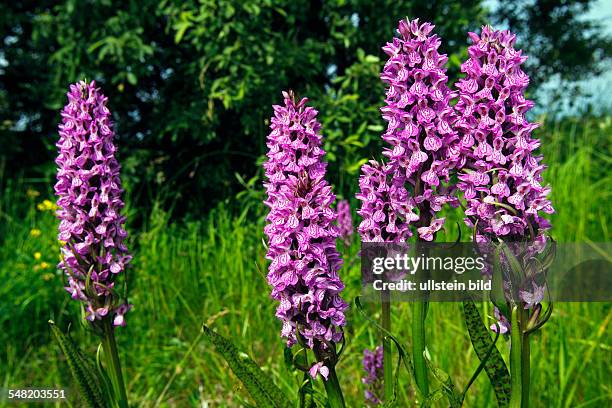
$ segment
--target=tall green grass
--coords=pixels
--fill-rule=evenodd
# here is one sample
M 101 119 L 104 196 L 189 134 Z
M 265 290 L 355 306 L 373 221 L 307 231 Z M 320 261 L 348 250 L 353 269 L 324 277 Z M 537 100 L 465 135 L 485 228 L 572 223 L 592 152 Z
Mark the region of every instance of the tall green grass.
M 141 407 L 238 406 L 247 404 L 249 398 L 220 357 L 211 351 L 202 340 L 200 328 L 203 321 L 235 341 L 273 376 L 278 385 L 290 393 L 300 380 L 284 367 L 279 323 L 274 316 L 275 306 L 266 283 L 261 211 L 232 214 L 222 205 L 197 222 L 177 222 L 157 204 L 140 231 L 131 230 L 130 246 L 136 254 L 130 274 L 130 300 L 136 307 L 127 316 L 128 326 L 117 331 L 132 405 Z M 2 184 L 0 207 L 0 387 L 15 388 L 30 386 L 69 388 L 71 404 L 80 406 L 64 360 L 50 336 L 46 322 L 51 317 L 64 329 L 71 323 L 73 336 L 93 354 L 96 348 L 95 337 L 78 324 L 80 309 L 62 289 L 62 275 L 55 271 L 58 253 L 53 212 L 37 208 L 48 192 L 39 184 L 26 180 Z M 612 405 L 609 325 L 612 313 L 609 303 L 563 303 L 555 305 L 553 317 L 534 339 L 532 349 L 533 407 L 599 407 Z M 609 119 L 576 121 L 546 126 L 540 131 L 547 169 L 546 178 L 553 186 L 552 200 L 558 212 L 552 216 L 554 237 L 561 241 L 609 241 L 611 174 L 610 134 L 612 123 Z M 433 304 L 427 317 L 429 350 L 433 364 L 449 373 L 461 389 L 479 363 L 469 342 L 458 304 Z M 360 381 L 362 350 L 380 343 L 379 335 L 362 321 L 352 307 L 348 315 L 347 347 L 337 371 L 350 407 L 363 406 L 363 389 Z M 345 266 L 341 272 L 347 287 L 345 298 L 350 300 L 361 291 L 357 241 L 344 250 Z M 468 395 L 467 407 L 495 406 L 495 398 L 485 376 L 481 374 Z M 407 304 L 394 305 L 393 322 L 396 334 L 410 344 L 410 309 Z M 401 379 L 401 406 L 411 406 L 413 399 L 405 373 Z M 502 340 L 499 349 L 507 358 L 508 345 Z M 485 314 L 491 312 L 486 305 L 481 305 Z

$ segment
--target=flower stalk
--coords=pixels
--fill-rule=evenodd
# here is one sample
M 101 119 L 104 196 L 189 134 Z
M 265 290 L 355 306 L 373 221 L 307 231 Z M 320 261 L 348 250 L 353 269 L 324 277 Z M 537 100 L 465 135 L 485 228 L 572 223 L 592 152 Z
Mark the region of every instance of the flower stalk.
M 426 359 L 424 355 L 426 348 L 425 322 L 428 304 L 425 302 L 414 302 L 412 305 L 413 314 L 412 323 L 412 339 L 413 361 L 415 373 L 415 381 L 424 398 L 428 396 L 429 390 L 428 376 Z
M 512 385 L 512 392 L 510 400 L 510 408 L 522 408 L 523 394 L 522 385 L 523 387 L 523 352 L 522 354 L 523 337 L 520 328 L 520 317 L 521 313 L 517 306 L 514 306 L 511 313 L 511 339 L 510 362 L 510 369 Z
M 128 400 L 115 339 L 115 326 L 126 326 L 125 316 L 132 307 L 127 301 L 125 273 L 132 258 L 125 244 L 127 233 L 124 226 L 127 217 L 120 215 L 124 205 L 122 198 L 123 189 L 120 178 L 120 166 L 115 156 L 114 133 L 106 98 L 94 82 L 88 83 L 82 81 L 69 87 L 67 104 L 61 112 L 62 122 L 59 126 L 58 155 L 56 162 L 58 166 L 56 183 L 54 187 L 57 198 L 57 215 L 60 221 L 58 239 L 63 243 L 59 267 L 66 275 L 68 284 L 65 288 L 74 300 L 80 302 L 90 326 L 101 339 L 107 369 L 112 388 L 109 392 L 113 398 L 112 404 L 119 408 L 128 408 Z
M 271 131 L 267 139 L 268 159 L 264 164 L 266 180 L 264 184 L 267 194 L 266 204 L 270 209 L 264 231 L 268 238 L 268 251 L 266 257 L 270 262 L 267 278 L 272 290 L 272 297 L 280 302 L 275 315 L 282 321 L 281 337 L 285 338 L 288 348 L 298 343 L 306 350 L 312 350 L 317 361 L 310 367 L 296 367 L 306 371 L 314 378 L 322 377 L 328 394 L 329 403 L 333 408 L 345 406 L 335 369 L 338 358 L 336 346 L 344 342 L 345 309 L 349 308 L 340 295 L 345 286 L 339 276 L 342 260 L 336 246 L 336 239 L 341 235 L 336 224 L 338 215 L 332 207 L 336 197 L 325 178 L 327 165 L 323 160 L 321 126 L 317 119 L 318 112 L 307 104 L 307 99 L 296 100 L 295 95 L 291 92 L 283 92 L 284 104 L 273 106 L 274 114 L 270 122 Z
M 531 356 L 530 349 L 530 342 L 529 333 L 522 333 L 521 354 L 522 357 L 521 362 L 521 368 L 522 374 L 521 378 L 522 400 L 522 404 L 523 408 L 528 408 L 529 404 L 530 388 L 530 360 Z
M 111 323 L 110 320 L 106 319 L 103 325 L 102 345 L 104 353 L 107 369 L 107 373 L 110 379 L 113 390 L 114 400 L 116 404 L 117 408 L 128 408 L 128 400 L 119 357 L 118 350 L 114 334 L 114 328 Z
M 326 381 L 324 381 L 324 386 L 327 394 L 329 407 L 332 408 L 345 408 L 345 403 L 342 391 L 337 376 L 335 369 L 335 366 L 331 365 L 330 364 L 328 377 Z
M 536 283 L 536 275 L 547 270 L 548 262 L 537 262 L 537 269 L 529 262 L 544 253 L 550 240 L 546 232 L 551 226 L 541 213 L 552 214 L 554 210 L 548 197 L 551 187 L 543 185 L 542 171 L 546 168 L 537 152 L 541 142 L 530 135 L 540 124 L 528 122 L 526 114 L 535 104 L 524 97 L 530 78 L 520 67 L 528 58 L 514 47 L 516 36 L 509 31 L 497 31 L 486 25 L 479 34 L 469 33 L 472 44 L 468 49 L 468 59 L 460 66 L 465 77 L 458 81 L 459 99 L 455 107 L 457 118 L 455 126 L 461 138 L 460 151 L 465 160 L 457 185 L 466 200 L 466 224 L 474 230 L 474 243 L 479 250 L 488 251 L 499 244 L 503 250 L 502 255 L 492 271 L 507 283 L 503 296 L 507 299 L 496 299 L 495 313 L 498 323 L 495 330 L 510 334 L 511 341 L 510 368 L 512 384 L 510 406 L 514 408 L 528 408 L 530 384 L 530 353 L 529 334 L 544 324 L 552 311 L 551 307 L 541 316 L 545 285 Z
M 382 343 L 383 351 L 383 389 L 385 401 L 391 401 L 394 395 L 394 389 L 393 360 L 392 350 L 393 344 L 386 334 L 383 334 L 383 339 Z M 389 291 L 385 290 L 381 292 L 381 325 L 387 332 L 391 332 L 391 309 L 390 296 Z
M 511 347 L 510 356 L 512 387 L 512 392 L 510 400 L 510 408 L 529 408 L 530 379 L 530 342 L 529 333 L 524 329 L 528 323 L 529 317 L 529 311 L 518 305 L 513 307 L 511 315 Z

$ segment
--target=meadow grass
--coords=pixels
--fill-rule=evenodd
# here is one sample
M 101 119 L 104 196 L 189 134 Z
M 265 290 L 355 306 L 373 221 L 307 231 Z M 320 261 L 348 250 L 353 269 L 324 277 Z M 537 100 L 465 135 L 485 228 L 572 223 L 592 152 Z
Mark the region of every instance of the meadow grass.
M 289 395 L 294 395 L 299 378 L 283 365 L 280 327 L 265 279 L 262 207 L 234 214 L 221 205 L 198 222 L 177 222 L 157 204 L 141 229 L 131 230 L 130 246 L 136 254 L 130 274 L 130 300 L 136 307 L 127 315 L 128 327 L 120 328 L 117 336 L 124 365 L 130 399 L 134 407 L 237 406 L 249 404 L 248 394 L 217 354 L 202 340 L 200 327 L 204 322 L 231 338 L 261 365 Z M 69 388 L 71 405 L 80 406 L 64 359 L 50 337 L 47 320 L 53 318 L 63 330 L 71 325 L 71 334 L 93 356 L 97 346 L 95 337 L 79 324 L 79 309 L 62 288 L 62 275 L 55 270 L 59 249 L 56 239 L 56 222 L 49 205 L 42 202 L 49 194 L 30 179 L 17 182 L 4 182 L 0 205 L 0 388 L 34 387 Z M 599 407 L 612 405 L 611 373 L 612 354 L 608 328 L 612 314 L 610 303 L 559 303 L 545 328 L 533 337 L 532 356 L 533 407 Z M 552 200 L 558 212 L 552 218 L 554 237 L 560 241 L 609 241 L 611 174 L 610 132 L 612 124 L 609 118 L 547 125 L 540 132 L 547 165 L 546 178 L 553 186 Z M 470 345 L 459 304 L 432 304 L 427 319 L 428 350 L 433 364 L 450 374 L 457 387 L 461 390 L 479 363 Z M 353 307 L 348 312 L 347 347 L 337 369 L 349 408 L 363 406 L 361 357 L 364 347 L 374 347 L 381 342 L 378 333 L 366 324 Z M 340 273 L 346 284 L 345 298 L 350 301 L 361 292 L 357 239 L 349 248 L 342 247 L 346 264 Z M 483 373 L 471 388 L 465 406 L 472 407 L 495 406 L 495 396 Z M 393 305 L 393 332 L 410 345 L 410 309 L 406 303 Z M 412 406 L 413 397 L 408 386 L 408 377 L 404 371 L 400 380 L 400 406 Z M 508 355 L 508 343 L 502 340 L 498 345 L 505 359 Z M 491 314 L 488 304 L 482 304 L 480 313 Z M 376 308 L 366 305 L 366 309 L 376 318 Z

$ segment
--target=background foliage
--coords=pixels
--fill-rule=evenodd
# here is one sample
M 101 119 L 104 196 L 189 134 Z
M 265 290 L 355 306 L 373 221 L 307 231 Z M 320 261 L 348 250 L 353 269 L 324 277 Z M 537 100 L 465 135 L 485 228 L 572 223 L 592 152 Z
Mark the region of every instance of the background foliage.
M 256 164 L 264 152 L 270 105 L 280 100 L 280 90 L 291 88 L 301 95 L 308 95 L 319 108 L 328 137 L 333 180 L 345 196 L 354 190 L 344 177 L 353 179 L 362 160 L 378 150 L 380 127 L 378 109 L 385 94 L 378 76 L 384 57 L 380 47 L 390 39 L 400 18 L 413 15 L 435 23 L 449 57 L 449 75 L 453 81 L 465 56 L 467 30 L 477 30 L 488 21 L 519 30 L 519 44 L 529 54 L 539 56 L 528 68 L 537 85 L 554 73 L 566 79 L 584 78 L 602 69 L 601 60 L 610 56 L 610 41 L 592 20 L 586 20 L 579 14 L 590 7 L 592 1 L 551 1 L 490 3 L 488 10 L 480 0 L 427 1 L 311 0 L 93 1 L 3 1 L 0 12 L 3 40 L 0 47 L 0 135 L 3 148 L 0 156 L 8 176 L 49 177 L 53 169 L 54 143 L 60 108 L 65 102 L 66 85 L 81 78 L 96 79 L 110 99 L 115 118 L 126 176 L 138 206 L 150 209 L 151 197 L 173 194 L 176 211 L 182 214 L 212 207 L 219 200 L 242 189 L 236 174 L 247 180 L 258 173 Z
M 272 104 L 280 102 L 280 91 L 289 87 L 313 100 L 323 124 L 330 177 L 339 196 L 351 198 L 355 193 L 359 165 L 379 152 L 382 127 L 379 110 L 385 92 L 378 76 L 385 58 L 380 47 L 392 37 L 398 19 L 410 15 L 433 21 L 449 56 L 449 75 L 453 81 L 465 56 L 466 32 L 488 22 L 519 30 L 518 43 L 531 57 L 532 96 L 554 75 L 559 94 L 571 100 L 577 82 L 610 68 L 610 40 L 597 22 L 583 16 L 593 2 L 586 0 L 487 1 L 293 0 L 109 1 L 3 1 L 0 10 L 0 281 L 0 386 L 70 386 L 68 368 L 48 333 L 47 320 L 52 317 L 62 329 L 68 327 L 88 351 L 95 352 L 95 339 L 78 323 L 79 310 L 62 289 L 62 274 L 55 270 L 58 253 L 52 192 L 57 125 L 68 84 L 81 78 L 96 79 L 108 96 L 115 119 L 127 193 L 130 245 L 136 256 L 130 275 L 131 300 L 136 306 L 118 337 L 129 380 L 129 395 L 135 406 L 237 406 L 248 399 L 220 358 L 205 347 L 199 330 L 203 320 L 234 340 L 269 371 L 284 390 L 295 390 L 296 380 L 278 359 L 282 343 L 265 279 L 262 239 L 263 213 L 260 169 Z M 609 241 L 612 120 L 609 113 L 591 116 L 588 106 L 575 107 L 557 121 L 558 106 L 540 106 L 542 128 L 536 131 L 549 167 L 544 176 L 553 186 L 553 233 L 559 241 Z M 533 345 L 535 407 L 612 406 L 610 325 L 610 304 L 557 304 L 554 315 Z M 457 385 L 464 385 L 477 364 L 457 305 L 434 305 L 428 324 L 432 361 L 453 376 Z M 378 334 L 349 317 L 348 346 L 338 369 L 350 407 L 363 405 L 360 361 L 363 348 L 379 344 Z M 349 300 L 359 292 L 358 242 L 342 250 L 346 265 L 341 271 Z M 483 375 L 468 396 L 467 406 L 485 406 L 495 398 Z M 410 339 L 410 309 L 400 304 L 394 316 L 399 337 Z M 401 400 L 408 406 L 413 399 L 403 379 Z M 487 305 L 479 305 L 482 315 L 492 314 Z M 79 407 L 78 397 L 71 393 L 70 402 Z M 506 342 L 499 349 L 507 357 Z

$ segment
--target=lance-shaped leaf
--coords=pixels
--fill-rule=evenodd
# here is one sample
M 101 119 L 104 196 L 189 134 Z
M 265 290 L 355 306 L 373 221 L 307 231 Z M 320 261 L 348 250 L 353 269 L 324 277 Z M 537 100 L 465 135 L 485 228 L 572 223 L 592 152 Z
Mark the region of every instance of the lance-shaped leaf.
M 440 399 L 441 395 L 447 397 L 449 403 L 449 407 L 454 408 L 461 408 L 463 401 L 463 396 L 459 393 L 452 380 L 449 374 L 439 368 L 433 366 L 432 362 L 426 357 L 425 360 L 429 369 L 433 375 L 441 384 L 441 388 L 433 391 L 428 396 L 425 402 L 425 406 L 431 406 L 436 401 Z
M 105 396 L 106 395 L 100 385 L 100 381 L 96 374 L 95 368 L 84 356 L 70 337 L 62 333 L 53 321 L 49 321 L 51 330 L 59 345 L 68 363 L 72 375 L 87 406 L 91 408 L 105 408 L 109 406 Z
M 205 337 L 214 347 L 217 352 L 224 358 L 234 373 L 241 381 L 253 399 L 259 407 L 290 407 L 294 405 L 252 359 L 242 352 L 229 340 L 213 331 L 204 324 L 202 328 Z
M 490 298 L 492 302 L 500 311 L 502 315 L 509 316 L 509 310 L 505 296 L 504 287 L 504 274 L 501 265 L 501 252 L 502 250 L 501 245 L 496 246 L 493 258 L 492 277 L 492 289 L 490 293 Z
M 509 404 L 511 389 L 511 384 L 509 372 L 503 359 L 499 351 L 495 346 L 495 342 L 491 339 L 488 329 L 484 323 L 476 306 L 472 301 L 463 301 L 463 308 L 467 327 L 473 347 L 480 361 L 484 363 L 484 368 L 496 395 L 499 407 L 505 407 Z

